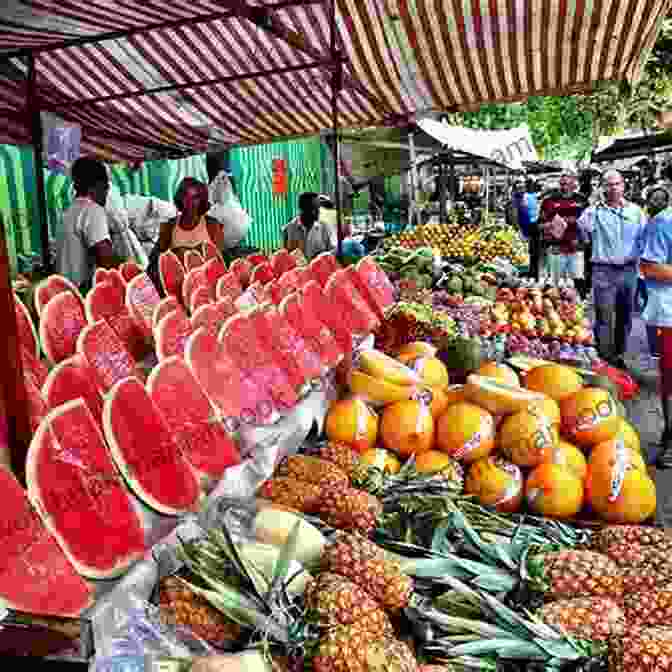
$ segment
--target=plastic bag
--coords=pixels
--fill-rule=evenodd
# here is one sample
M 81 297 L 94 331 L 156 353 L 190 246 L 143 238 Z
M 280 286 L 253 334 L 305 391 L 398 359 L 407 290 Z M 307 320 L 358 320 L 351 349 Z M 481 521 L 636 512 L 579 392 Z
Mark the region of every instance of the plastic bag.
M 243 208 L 238 198 L 234 192 L 228 174 L 222 170 L 215 178 L 209 186 L 209 195 L 211 206 L 208 216 L 218 221 L 223 226 L 224 248 L 230 248 L 237 246 L 246 236 L 253 219 Z

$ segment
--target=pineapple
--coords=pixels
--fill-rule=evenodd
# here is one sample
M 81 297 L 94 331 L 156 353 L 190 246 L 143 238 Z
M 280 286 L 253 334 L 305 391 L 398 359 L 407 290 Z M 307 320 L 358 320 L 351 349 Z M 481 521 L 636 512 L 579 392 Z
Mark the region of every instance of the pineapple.
M 318 484 L 322 486 L 328 485 L 338 487 L 345 487 L 349 486 L 350 482 L 348 475 L 344 471 L 334 464 L 326 460 L 315 457 L 303 455 L 293 455 L 286 458 L 279 467 L 277 475 L 283 477 L 287 477 L 314 484 Z
M 353 474 L 360 463 L 359 454 L 348 445 L 343 443 L 330 441 L 321 445 L 318 452 L 318 456 L 323 459 L 333 463 L 341 469 L 352 479 Z
M 660 626 L 666 626 L 672 623 L 672 589 L 661 589 L 640 593 L 626 594 L 623 601 L 624 609 L 628 624 L 639 627 Z
M 663 529 L 650 526 L 630 525 L 612 525 L 601 529 L 593 535 L 593 547 L 600 552 L 605 552 L 611 545 L 618 544 L 639 544 L 643 546 L 647 546 L 668 545 L 672 543 L 672 536 L 666 533 Z
M 346 577 L 364 589 L 386 610 L 395 611 L 407 607 L 413 590 L 413 581 L 402 573 L 398 564 L 387 559 L 383 551 L 369 540 L 354 534 L 338 533 L 333 543 L 324 549 L 321 560 L 323 569 Z
M 629 629 L 623 637 L 614 639 L 610 644 L 609 657 L 609 672 L 669 672 L 672 668 L 672 628 L 653 627 L 640 629 L 636 628 Z
M 610 544 L 604 552 L 604 554 L 611 558 L 615 563 L 621 566 L 633 568 L 638 567 L 657 568 L 659 567 L 664 570 L 669 568 L 668 573 L 672 573 L 672 545 L 669 539 L 666 544 L 656 546 L 644 545 L 637 543 L 623 542 Z
M 557 601 L 546 604 L 539 610 L 538 615 L 542 621 L 550 625 L 561 629 L 570 635 L 584 640 L 605 641 L 614 636 L 620 636 L 624 633 L 626 621 L 624 612 L 616 602 L 607 598 L 591 597 L 584 597 Z
M 308 514 L 314 514 L 318 512 L 320 507 L 320 486 L 295 479 L 286 477 L 276 477 L 268 480 L 263 483 L 258 492 L 259 497 L 270 500 L 276 504 Z
M 365 491 L 347 487 L 339 487 L 329 486 L 322 488 L 320 499 L 319 514 L 328 525 L 340 529 L 358 531 L 368 535 L 375 528 L 378 518 L 382 512 L 382 506 L 379 500 Z
M 620 569 L 623 577 L 624 595 L 633 592 L 644 592 L 658 588 L 666 587 L 672 584 L 672 574 L 663 568 L 639 567 L 626 567 Z

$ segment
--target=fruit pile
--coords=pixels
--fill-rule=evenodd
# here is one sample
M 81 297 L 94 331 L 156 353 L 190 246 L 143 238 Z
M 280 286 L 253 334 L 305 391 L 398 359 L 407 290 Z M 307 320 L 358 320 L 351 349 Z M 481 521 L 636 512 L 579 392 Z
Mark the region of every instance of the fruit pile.
M 434 252 L 431 247 L 420 247 L 412 251 L 402 246 L 394 246 L 373 257 L 379 267 L 386 272 L 391 281 L 398 282 L 402 285 L 413 285 L 418 289 L 430 289 L 433 284 Z

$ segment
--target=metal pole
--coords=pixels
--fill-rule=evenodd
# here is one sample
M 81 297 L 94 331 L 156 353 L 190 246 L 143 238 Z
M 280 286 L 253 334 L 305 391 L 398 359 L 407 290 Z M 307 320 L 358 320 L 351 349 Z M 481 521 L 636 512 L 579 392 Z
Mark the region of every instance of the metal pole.
M 342 244 L 344 236 L 343 225 L 343 215 L 340 179 L 340 141 L 339 134 L 340 128 L 338 104 L 338 99 L 342 86 L 342 62 L 337 50 L 336 33 L 337 28 L 336 15 L 336 0 L 330 0 L 330 55 L 333 62 L 331 83 L 332 93 L 331 101 L 332 105 L 333 151 L 335 194 L 337 214 L 337 257 L 342 259 Z
M 412 127 L 408 135 L 410 162 L 410 182 L 409 217 L 409 225 L 413 225 L 414 216 L 417 210 L 417 188 L 418 180 L 416 162 L 416 150 L 414 140 L 415 131 Z
M 30 126 L 35 169 L 37 208 L 37 213 L 40 231 L 42 252 L 42 264 L 47 274 L 51 272 L 52 268 L 49 244 L 49 227 L 46 209 L 46 190 L 44 177 L 43 148 L 43 127 L 39 99 L 37 92 L 36 71 L 36 56 L 31 53 L 28 57 L 28 80 L 27 103 L 27 115 Z

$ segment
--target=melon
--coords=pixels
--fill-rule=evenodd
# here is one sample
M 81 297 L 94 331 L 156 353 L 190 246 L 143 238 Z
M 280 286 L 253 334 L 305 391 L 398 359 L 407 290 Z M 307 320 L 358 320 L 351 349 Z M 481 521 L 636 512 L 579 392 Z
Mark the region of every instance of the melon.
M 230 317 L 236 314 L 238 311 L 234 303 L 231 302 L 226 299 L 216 301 L 214 305 L 215 308 L 222 324 Z
M 332 275 L 341 268 L 334 254 L 330 252 L 323 252 L 312 259 L 308 266 L 311 277 L 323 288 L 326 286 L 327 282 Z
M 2 493 L 3 515 L 0 527 L 0 544 L 3 549 L 0 561 L 0 598 L 6 607 L 16 610 L 37 615 L 49 615 L 63 617 L 76 617 L 93 604 L 94 590 L 77 572 L 33 508 L 25 492 L 16 479 L 6 469 L 0 469 L 0 489 Z
M 229 271 L 235 275 L 243 288 L 247 287 L 250 281 L 252 266 L 250 262 L 243 258 L 239 258 L 232 261 L 229 267 Z
M 190 297 L 188 306 L 190 314 L 193 314 L 199 307 L 212 303 L 209 288 L 205 286 L 199 286 L 193 290 Z
M 200 252 L 194 249 L 195 250 L 187 250 L 184 252 L 183 259 L 185 269 L 187 273 L 199 267 L 203 266 L 205 260 Z
M 217 280 L 216 284 L 215 295 L 217 300 L 226 300 L 232 303 L 240 297 L 243 291 L 242 286 L 237 276 L 232 271 L 224 274 Z
M 617 435 L 622 425 L 622 420 L 615 401 L 607 391 L 600 388 L 585 387 L 560 403 L 562 418 L 562 431 L 575 443 L 585 449 L 613 438 Z
M 474 496 L 482 505 L 492 507 L 498 511 L 510 513 L 518 511 L 523 499 L 524 482 L 522 472 L 519 467 L 498 457 L 487 456 L 475 461 L 470 465 L 465 482 L 465 493 Z
M 34 433 L 39 425 L 48 413 L 48 407 L 46 402 L 41 393 L 41 391 L 29 377 L 24 380 L 24 385 L 26 396 L 29 423 L 31 431 Z
M 109 273 L 108 269 L 100 267 L 95 270 L 92 280 L 92 285 L 95 286 L 95 285 L 106 281 Z
M 125 281 L 117 269 L 109 269 L 106 276 L 104 281 L 113 285 L 119 289 L 123 294 L 125 291 L 126 285 Z
M 52 368 L 42 389 L 42 395 L 49 409 L 52 409 L 79 398 L 83 399 L 98 424 L 102 421 L 103 398 L 95 383 L 96 377 L 87 360 L 81 354 L 77 354 L 61 362 Z
M 207 485 L 219 480 L 227 468 L 240 463 L 240 454 L 235 443 L 225 430 L 212 404 L 182 357 L 171 357 L 161 362 L 154 369 L 147 380 L 147 389 L 156 406 L 163 416 L 183 456 L 196 472 L 202 484 Z
M 492 415 L 479 406 L 468 402 L 458 402 L 449 406 L 442 416 L 438 420 L 436 430 L 436 447 L 455 459 L 461 460 L 469 463 L 489 455 L 495 447 L 495 424 Z
M 17 330 L 17 334 L 20 346 L 24 347 L 30 352 L 35 354 L 35 357 L 39 357 L 40 351 L 40 346 L 37 332 L 31 316 L 29 310 L 15 292 L 13 294 L 15 309 Z
M 276 277 L 279 278 L 283 274 L 295 268 L 297 264 L 296 259 L 292 257 L 290 252 L 283 248 L 282 248 L 271 255 L 269 262 Z
M 127 283 L 131 280 L 138 275 L 142 274 L 144 271 L 140 265 L 133 261 L 126 261 L 120 265 L 118 270 L 123 280 Z
M 324 288 L 325 294 L 335 314 L 349 330 L 351 334 L 368 334 L 375 330 L 380 323 L 379 318 L 359 292 L 345 269 L 340 269 L 331 275 Z
M 252 284 L 258 282 L 264 285 L 275 279 L 275 274 L 269 262 L 263 262 L 254 266 L 251 273 L 250 282 Z
M 204 260 L 207 262 L 214 259 L 221 259 L 220 251 L 212 241 L 208 240 L 202 244 L 202 252 Z
M 383 445 L 389 450 L 404 458 L 423 453 L 433 448 L 435 432 L 434 421 L 430 409 L 424 402 L 415 400 L 403 400 L 387 406 L 383 410 L 380 422 L 380 435 Z
M 556 442 L 556 438 L 548 418 L 532 407 L 510 415 L 503 420 L 500 426 L 497 439 L 500 450 L 507 459 L 522 467 L 535 467 L 542 463 L 551 461 Z
M 182 284 L 182 304 L 188 309 L 191 296 L 197 287 L 204 287 L 209 290 L 209 288 L 204 268 L 197 268 L 186 274 L 186 275 Z
M 154 331 L 161 319 L 166 315 L 176 310 L 184 312 L 181 305 L 175 296 L 167 296 L 158 303 L 155 308 L 152 315 L 152 325 Z
M 342 319 L 340 310 L 336 310 L 318 283 L 314 280 L 310 280 L 301 288 L 300 301 L 306 313 L 313 313 L 316 319 L 325 324 L 332 333 L 343 353 L 351 353 L 353 333 L 350 325 Z
M 176 254 L 169 250 L 160 254 L 159 261 L 159 275 L 163 293 L 168 296 L 182 297 L 182 286 L 185 276 L 184 266 Z
M 325 422 L 325 434 L 330 441 L 346 444 L 361 453 L 375 446 L 378 435 L 378 417 L 367 405 L 363 400 L 355 397 L 349 399 L 344 399 L 334 402 L 330 407 Z
M 223 261 L 219 256 L 215 256 L 206 262 L 204 269 L 206 279 L 208 284 L 211 289 L 213 297 L 215 296 L 215 290 L 218 280 L 227 273 L 226 266 Z
M 152 330 L 152 315 L 155 308 L 161 299 L 153 283 L 147 274 L 144 273 L 133 278 L 128 284 L 126 288 L 126 304 L 132 317 L 137 321 L 139 326 L 146 338 L 151 338 Z
M 413 358 L 419 356 L 435 357 L 438 351 L 438 349 L 432 344 L 421 341 L 413 341 L 402 346 L 397 353 L 397 357 L 408 357 Z
M 40 425 L 33 438 L 27 455 L 26 474 L 29 496 L 47 527 L 56 538 L 73 565 L 82 575 L 97 579 L 114 577 L 124 573 L 131 563 L 141 558 L 145 550 L 144 537 L 140 519 L 112 461 L 96 421 L 83 400 L 77 399 L 53 409 Z
M 204 328 L 210 332 L 213 336 L 217 337 L 221 327 L 224 322 L 229 315 L 223 316 L 219 307 L 213 303 L 209 303 L 196 309 L 189 319 L 192 331 L 194 331 L 200 328 Z
M 253 267 L 263 263 L 268 263 L 268 258 L 265 254 L 261 253 L 254 253 L 247 256 L 247 260 L 251 265 Z
M 559 403 L 573 395 L 581 389 L 583 382 L 578 373 L 569 367 L 558 364 L 546 364 L 534 368 L 525 375 L 525 380 L 524 384 L 527 389 L 545 394 Z
M 540 402 L 544 399 L 543 395 L 519 387 L 506 384 L 494 379 L 473 374 L 468 376 L 464 389 L 464 395 L 467 400 L 487 410 L 496 416 L 512 414 L 525 409 L 533 402 Z
M 68 279 L 63 276 L 56 274 L 49 276 L 37 284 L 34 291 L 33 298 L 35 309 L 39 318 L 41 318 L 43 310 L 51 298 L 62 292 L 71 292 L 84 308 L 84 302 L 78 288 Z
M 525 496 L 531 510 L 543 516 L 562 519 L 570 518 L 578 514 L 583 505 L 584 497 L 584 484 L 568 467 L 552 463 L 543 463 L 536 467 L 529 475 L 526 482 Z
M 23 375 L 27 378 L 31 379 L 34 384 L 40 389 L 41 389 L 48 375 L 49 371 L 44 362 L 36 357 L 32 351 L 20 346 L 23 370 Z
M 418 385 L 423 380 L 414 370 L 382 352 L 374 349 L 360 351 L 359 364 L 362 371 L 375 378 L 386 381 L 395 385 L 404 386 Z
M 374 309 L 380 319 L 384 319 L 385 312 L 390 305 L 394 302 L 394 287 L 386 274 L 374 260 L 372 257 L 365 257 L 358 262 L 353 268 L 355 272 L 352 276 L 356 286 L 365 298 Z
M 77 349 L 78 338 L 87 325 L 84 308 L 79 299 L 72 292 L 61 292 L 52 297 L 43 309 L 40 324 L 40 338 L 45 355 L 50 362 L 57 363 L 74 355 Z
M 113 386 L 105 400 L 103 412 L 103 427 L 112 457 L 132 491 L 151 508 L 166 515 L 174 515 L 197 510 L 200 496 L 199 484 L 196 475 L 183 457 L 168 424 L 141 382 L 136 378 L 126 378 Z
M 492 378 L 513 386 L 520 386 L 520 380 L 517 373 L 510 367 L 504 364 L 492 361 L 482 364 L 476 372 L 477 375 Z
M 154 331 L 154 335 L 156 347 L 156 353 L 159 361 L 175 355 L 183 355 L 187 338 L 190 336 L 193 330 L 190 320 L 183 312 L 177 310 L 167 314 L 163 317 Z

